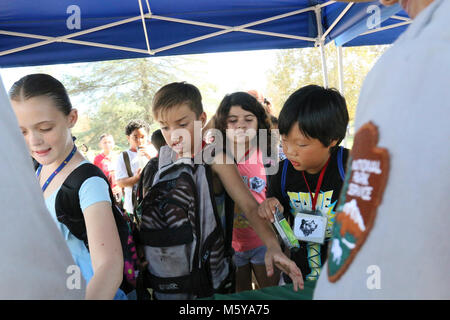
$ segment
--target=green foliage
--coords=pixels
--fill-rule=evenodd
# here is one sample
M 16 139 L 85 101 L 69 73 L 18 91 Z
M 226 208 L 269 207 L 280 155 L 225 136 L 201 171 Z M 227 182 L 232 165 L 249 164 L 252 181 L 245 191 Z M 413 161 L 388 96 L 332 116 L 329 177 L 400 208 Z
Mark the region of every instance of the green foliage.
M 143 117 L 141 107 L 132 102 L 124 101 L 114 96 L 105 98 L 99 108 L 95 111 L 89 113 L 79 121 L 82 126 L 76 126 L 72 132 L 76 136 L 80 143 L 84 143 L 90 147 L 88 148 L 98 148 L 99 137 L 104 133 L 108 133 L 112 134 L 118 147 L 122 150 L 127 148 L 128 144 L 125 133 L 125 127 L 131 119 L 138 119 Z
M 154 94 L 161 86 L 174 81 L 187 81 L 197 86 L 202 94 L 204 108 L 210 119 L 223 97 L 221 74 L 210 74 L 207 67 L 208 59 L 198 56 L 168 57 L 120 60 L 82 64 L 71 68 L 71 75 L 66 74 L 60 78 L 67 88 L 72 101 L 81 100 L 74 106 L 87 105 L 87 112 L 80 113 L 80 118 L 73 131 L 79 145 L 86 144 L 90 150 L 98 150 L 98 137 L 104 133 L 111 133 L 114 137 L 118 148 L 123 150 L 129 146 L 123 129 L 130 120 L 138 118 L 147 121 L 151 126 L 151 132 L 158 127 L 153 121 L 150 108 Z M 312 84 L 323 85 L 322 66 L 319 48 L 277 50 L 275 67 L 267 72 L 267 87 L 265 94 L 271 102 L 277 115 L 287 97 L 297 89 L 305 85 Z M 344 89 L 351 120 L 353 119 L 362 83 L 367 73 L 387 46 L 366 47 L 343 48 Z M 339 88 L 337 52 L 333 43 L 325 47 L 328 70 L 329 87 Z M 236 76 L 236 81 L 244 81 L 247 70 L 239 70 L 243 76 Z M 249 85 L 241 85 L 243 90 Z
M 170 82 L 177 81 L 177 76 L 182 75 L 183 71 L 180 66 L 184 60 L 179 58 L 152 58 L 150 59 L 133 59 L 98 62 L 81 65 L 73 74 L 64 76 L 63 81 L 71 97 L 82 97 L 84 102 L 89 106 L 87 112 L 81 115 L 79 123 L 73 130 L 79 144 L 85 144 L 91 149 L 98 149 L 98 137 L 104 133 L 110 133 L 114 136 L 117 146 L 124 150 L 128 145 L 125 134 L 125 127 L 131 119 L 142 119 L 149 123 L 154 130 L 150 107 L 153 96 L 160 87 Z
M 299 88 L 311 84 L 324 85 L 321 56 L 319 48 L 304 48 L 302 49 L 294 49 L 280 50 L 277 54 L 277 62 L 275 67 L 268 72 L 269 84 L 267 92 L 277 113 L 279 112 L 289 95 Z M 368 72 L 372 67 L 376 60 L 387 47 L 385 46 L 368 46 L 364 47 L 343 48 L 344 92 L 351 120 L 354 118 L 357 103 L 362 83 Z M 328 71 L 328 86 L 339 89 L 338 63 L 337 54 L 337 50 L 334 44 L 330 44 L 325 47 L 325 53 Z

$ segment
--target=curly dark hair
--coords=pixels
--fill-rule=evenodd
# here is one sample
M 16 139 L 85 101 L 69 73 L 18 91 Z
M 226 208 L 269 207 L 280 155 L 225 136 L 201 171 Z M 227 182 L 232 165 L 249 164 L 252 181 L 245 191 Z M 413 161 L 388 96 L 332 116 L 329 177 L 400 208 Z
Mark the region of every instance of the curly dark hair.
M 220 103 L 215 115 L 214 126 L 222 133 L 223 137 L 226 137 L 227 119 L 232 106 L 239 106 L 243 109 L 252 113 L 256 116 L 258 124 L 258 132 L 261 129 L 266 129 L 267 133 L 266 150 L 262 150 L 266 155 L 271 155 L 271 135 L 272 123 L 269 115 L 264 107 L 259 103 L 255 97 L 246 92 L 236 92 L 231 94 L 227 94 Z M 259 141 L 260 137 L 258 133 L 256 143 L 259 147 L 261 145 Z
M 150 128 L 149 124 L 143 120 L 139 119 L 134 119 L 129 122 L 125 128 L 125 134 L 129 137 L 134 130 L 144 128 L 148 134 Z

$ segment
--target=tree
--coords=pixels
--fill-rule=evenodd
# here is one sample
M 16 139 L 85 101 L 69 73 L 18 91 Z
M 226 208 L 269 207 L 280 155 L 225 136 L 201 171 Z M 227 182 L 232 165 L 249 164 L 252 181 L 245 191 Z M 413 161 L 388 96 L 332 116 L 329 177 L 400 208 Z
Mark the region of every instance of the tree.
M 130 59 L 91 63 L 80 66 L 73 74 L 64 76 L 63 81 L 71 97 L 81 96 L 83 100 L 89 107 L 86 115 L 79 118 L 83 121 L 73 130 L 78 139 L 79 144 L 85 143 L 90 149 L 98 149 L 98 137 L 103 133 L 107 132 L 112 134 L 120 148 L 127 148 L 127 143 L 124 130 L 127 123 L 132 119 L 138 118 L 147 121 L 149 125 L 153 123 L 150 107 L 153 96 L 160 87 L 170 82 L 177 81 L 177 78 L 183 75 L 181 65 L 190 59 L 189 58 L 166 57 L 162 58 Z
M 114 137 L 117 147 L 122 150 L 126 149 L 128 145 L 125 133 L 125 128 L 128 122 L 132 119 L 142 118 L 141 107 L 129 101 L 127 97 L 105 97 L 98 109 L 91 111 L 86 114 L 82 115 L 78 122 L 77 126 L 73 129 L 73 133 L 78 139 L 77 144 L 85 143 L 91 149 L 98 149 L 99 137 L 104 133 L 109 133 Z
M 305 48 L 301 49 L 294 49 L 280 50 L 277 54 L 277 62 L 275 67 L 268 72 L 268 76 L 270 85 L 266 91 L 275 109 L 279 112 L 289 95 L 299 88 L 309 84 L 314 84 L 323 85 L 322 66 L 320 51 L 318 48 Z M 343 48 L 344 88 L 344 93 L 347 103 L 351 120 L 353 120 L 360 91 L 363 80 L 377 59 L 384 51 L 388 47 L 384 46 L 368 46 L 364 47 L 355 47 Z M 338 65 L 336 48 L 334 44 L 330 44 L 325 47 L 325 52 L 327 64 L 329 87 L 339 88 L 338 77 Z

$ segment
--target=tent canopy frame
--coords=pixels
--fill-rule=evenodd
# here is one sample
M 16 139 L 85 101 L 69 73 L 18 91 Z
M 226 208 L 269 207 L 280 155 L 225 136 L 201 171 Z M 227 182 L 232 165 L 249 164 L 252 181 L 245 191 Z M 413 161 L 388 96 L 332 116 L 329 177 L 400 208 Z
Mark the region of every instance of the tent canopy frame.
M 165 51 L 178 47 L 233 32 L 241 32 L 310 42 L 320 49 L 322 67 L 323 83 L 325 87 L 328 87 L 328 72 L 326 63 L 325 48 L 327 37 L 330 33 L 346 15 L 354 4 L 349 2 L 346 6 L 325 31 L 323 29 L 322 20 L 322 10 L 337 1 L 330 1 L 266 18 L 241 25 L 231 26 L 177 18 L 159 15 L 152 13 L 149 0 L 145 0 L 147 12 L 144 12 L 143 0 L 137 0 L 139 7 L 140 15 L 77 32 L 61 36 L 56 37 L 25 33 L 0 30 L 0 35 L 37 39 L 42 41 L 8 50 L 0 51 L 0 56 L 3 56 L 58 42 L 68 43 L 85 46 L 89 46 L 138 53 L 153 56 Z M 206 27 L 220 30 L 214 32 L 154 49 L 150 47 L 150 39 L 146 22 L 152 19 L 190 25 Z M 146 50 L 142 49 L 74 39 L 80 36 L 100 31 L 121 25 L 138 21 L 141 20 L 146 46 Z M 253 29 L 253 27 L 266 23 L 305 13 L 312 11 L 315 13 L 317 29 L 317 37 L 313 38 L 288 34 L 265 31 Z M 382 31 L 397 27 L 403 26 L 411 23 L 411 19 L 393 14 L 391 18 L 401 21 L 384 27 L 379 27 L 360 34 L 365 35 Z M 339 85 L 340 91 L 343 93 L 342 46 L 337 46 Z

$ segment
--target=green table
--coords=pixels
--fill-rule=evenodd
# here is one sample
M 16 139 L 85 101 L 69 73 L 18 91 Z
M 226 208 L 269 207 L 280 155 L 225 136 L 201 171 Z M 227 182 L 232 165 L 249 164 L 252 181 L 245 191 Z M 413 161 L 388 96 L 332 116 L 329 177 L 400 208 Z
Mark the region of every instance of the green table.
M 209 298 L 204 299 L 207 300 L 312 300 L 313 294 L 314 289 L 317 281 L 305 281 L 304 288 L 303 290 L 298 290 L 296 293 L 293 289 L 293 285 L 289 284 L 281 286 L 277 286 L 269 287 L 257 290 L 253 290 L 245 291 L 239 293 L 229 294 L 216 294 Z

